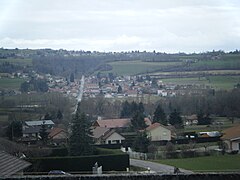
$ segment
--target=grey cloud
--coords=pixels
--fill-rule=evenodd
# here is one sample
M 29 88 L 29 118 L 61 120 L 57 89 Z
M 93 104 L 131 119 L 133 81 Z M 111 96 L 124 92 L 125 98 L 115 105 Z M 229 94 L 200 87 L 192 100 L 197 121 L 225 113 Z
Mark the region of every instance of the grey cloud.
M 200 51 L 218 48 L 229 50 L 239 47 L 240 43 L 240 2 L 236 0 L 204 0 L 200 1 L 184 0 L 173 0 L 169 1 L 157 0 L 113 0 L 71 0 L 67 1 L 63 0 L 53 0 L 49 1 L 43 0 L 2 0 L 0 4 L 2 11 L 0 11 L 0 44 L 4 47 L 18 47 L 41 48 L 45 47 L 72 49 L 87 49 L 107 51 L 114 50 L 133 50 L 137 49 L 142 50 L 157 50 L 169 52 L 173 52 L 184 51 L 188 52 L 195 51 Z

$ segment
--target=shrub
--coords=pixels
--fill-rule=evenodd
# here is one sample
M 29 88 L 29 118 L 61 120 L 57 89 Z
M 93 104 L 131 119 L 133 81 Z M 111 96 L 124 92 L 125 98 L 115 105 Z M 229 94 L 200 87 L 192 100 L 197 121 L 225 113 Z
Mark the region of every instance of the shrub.
M 183 158 L 190 158 L 195 157 L 195 151 L 187 150 L 189 151 L 182 151 L 182 153 L 181 153 Z
M 54 148 L 53 147 L 52 152 L 50 156 L 67 156 L 68 154 L 68 149 L 66 148 Z
M 91 172 L 94 165 L 97 161 L 99 166 L 103 166 L 103 171 L 125 171 L 128 166 L 129 168 L 129 155 L 127 154 L 115 154 L 117 155 L 113 155 L 91 156 L 78 156 L 58 157 L 54 157 L 38 158 L 28 159 L 26 160 L 30 162 L 33 164 L 32 167 L 32 171 L 48 172 L 52 170 L 57 169 L 62 170 L 68 172 L 80 171 Z

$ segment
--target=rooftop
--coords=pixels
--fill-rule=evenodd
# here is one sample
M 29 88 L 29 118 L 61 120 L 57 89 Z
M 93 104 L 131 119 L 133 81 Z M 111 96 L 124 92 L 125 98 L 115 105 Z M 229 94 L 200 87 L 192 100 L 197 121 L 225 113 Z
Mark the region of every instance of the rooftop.
M 110 131 L 110 129 L 105 127 L 97 127 L 93 129 L 93 137 L 97 139 L 99 138 L 109 131 Z
M 27 167 L 31 165 L 32 164 L 23 160 L 13 156 L 9 154 L 4 152 L 5 151 L 0 151 L 0 177 L 3 176 L 10 176 L 15 174 L 21 171 Z
M 118 128 L 129 127 L 131 123 L 131 120 L 129 119 L 108 119 L 104 120 L 97 120 L 94 125 L 96 126 L 110 128 Z
M 222 131 L 223 134 L 222 139 L 232 140 L 240 138 L 240 124 L 236 125 L 233 127 L 226 129 Z
M 39 120 L 35 121 L 25 121 L 25 124 L 28 126 L 39 126 L 43 124 L 44 122 L 46 126 L 47 125 L 54 125 L 54 122 L 51 120 Z

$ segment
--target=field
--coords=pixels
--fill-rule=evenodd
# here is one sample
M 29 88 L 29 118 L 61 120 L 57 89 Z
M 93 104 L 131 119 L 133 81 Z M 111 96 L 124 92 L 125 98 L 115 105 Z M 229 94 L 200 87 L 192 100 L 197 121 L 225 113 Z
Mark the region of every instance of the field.
M 160 70 L 164 67 L 169 67 L 179 65 L 183 63 L 179 62 L 145 62 L 139 61 L 135 60 L 137 61 L 120 61 L 107 63 L 113 67 L 113 68 L 110 72 L 111 72 L 118 75 L 130 75 L 141 74 L 151 72 L 158 70 Z
M 234 88 L 234 85 L 237 85 L 235 84 L 240 83 L 240 75 L 234 76 L 229 76 L 220 75 L 216 76 L 212 76 L 197 78 L 199 77 L 183 78 L 174 78 L 162 79 L 162 81 L 166 83 L 183 84 L 205 84 L 206 86 L 210 86 L 217 89 L 225 89 L 225 90 Z
M 0 78 L 0 88 L 3 89 L 19 89 L 22 82 L 23 84 L 24 80 L 25 79 L 16 78 Z
M 186 76 L 184 75 L 192 76 L 196 76 L 204 74 L 207 75 L 240 75 L 240 70 L 204 70 L 202 71 L 190 71 L 174 72 L 161 72 L 149 73 L 149 75 L 162 76 Z
M 196 62 L 191 65 L 192 67 L 197 68 L 202 67 L 206 69 L 239 69 L 240 67 L 240 59 L 239 55 L 226 55 L 221 58 L 222 59 L 214 60 L 204 60 Z
M 201 171 L 205 172 L 224 171 L 240 171 L 240 156 L 239 154 L 237 155 L 224 155 L 214 156 L 198 157 L 194 158 L 176 159 L 168 159 L 158 160 L 157 162 L 164 164 L 165 164 L 178 167 L 179 168 L 183 168 L 189 170 L 195 171 L 197 172 Z
M 32 59 L 0 59 L 0 64 L 4 62 L 8 62 L 12 64 L 23 66 L 32 66 Z
M 223 117 L 215 116 L 210 118 L 212 118 L 212 124 L 210 125 L 197 125 L 185 126 L 184 128 L 184 132 L 194 132 L 192 131 L 198 132 L 215 131 L 221 131 L 230 127 L 235 126 L 239 124 L 240 124 L 240 118 L 234 118 L 234 122 L 233 122 L 226 117 Z

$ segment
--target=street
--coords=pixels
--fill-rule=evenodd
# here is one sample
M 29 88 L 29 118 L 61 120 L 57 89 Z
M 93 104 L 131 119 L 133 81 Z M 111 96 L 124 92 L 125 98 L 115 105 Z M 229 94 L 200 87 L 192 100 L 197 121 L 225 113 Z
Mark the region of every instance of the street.
M 130 165 L 144 168 L 150 168 L 150 170 L 158 173 L 173 173 L 174 171 L 174 167 L 172 166 L 156 163 L 148 161 L 134 159 L 130 159 Z M 182 169 L 180 169 L 180 172 L 183 173 L 190 174 L 194 172 L 188 170 Z

